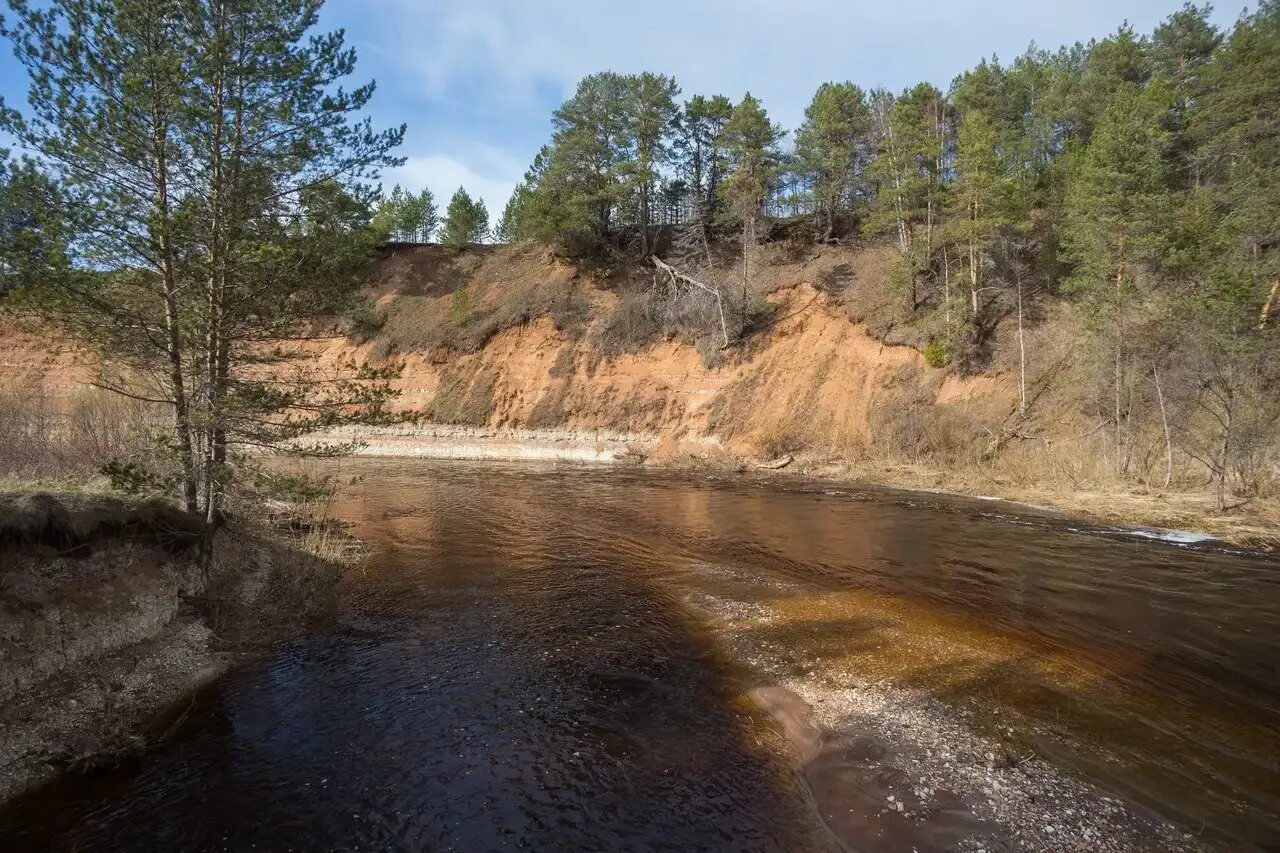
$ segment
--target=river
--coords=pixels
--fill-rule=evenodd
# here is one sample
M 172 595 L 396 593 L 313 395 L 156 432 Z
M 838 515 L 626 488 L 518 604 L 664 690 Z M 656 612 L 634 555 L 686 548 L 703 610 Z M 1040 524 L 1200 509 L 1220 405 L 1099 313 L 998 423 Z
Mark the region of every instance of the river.
M 1265 849 L 1280 841 L 1280 566 L 1274 557 L 1160 543 L 995 502 L 823 483 L 725 480 L 617 469 L 369 459 L 339 462 L 339 513 L 369 546 L 367 559 L 343 579 L 332 618 L 202 692 L 171 737 L 130 764 L 88 777 L 70 777 L 0 811 L 0 849 L 765 849 Z

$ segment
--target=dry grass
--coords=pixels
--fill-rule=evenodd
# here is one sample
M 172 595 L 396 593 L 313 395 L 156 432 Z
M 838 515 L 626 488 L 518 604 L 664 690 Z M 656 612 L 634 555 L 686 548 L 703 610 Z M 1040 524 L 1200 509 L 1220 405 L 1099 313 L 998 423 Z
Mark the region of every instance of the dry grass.
M 492 372 L 464 368 L 455 363 L 449 365 L 441 379 L 440 385 L 427 410 L 427 418 L 435 423 L 480 426 L 487 424 L 493 410 L 496 377 Z
M 612 310 L 595 325 L 590 341 L 593 347 L 604 356 L 612 358 L 625 354 L 638 352 L 658 341 L 663 332 L 663 326 L 647 292 L 621 294 Z
M 384 320 L 371 336 L 378 357 L 401 353 L 441 350 L 451 353 L 477 352 L 496 332 L 528 322 L 540 316 L 550 316 L 558 329 L 571 339 L 582 335 L 590 316 L 589 305 L 570 268 L 560 266 L 542 249 L 524 246 L 483 246 L 456 253 L 434 245 L 408 250 L 384 260 L 373 288 L 390 295 L 392 300 L 382 314 Z
M 161 414 L 152 407 L 103 391 L 86 389 L 69 399 L 59 399 L 48 394 L 40 382 L 24 386 L 0 389 L 0 480 L 66 483 L 83 482 L 98 475 L 103 466 L 113 461 L 153 457 L 151 436 Z

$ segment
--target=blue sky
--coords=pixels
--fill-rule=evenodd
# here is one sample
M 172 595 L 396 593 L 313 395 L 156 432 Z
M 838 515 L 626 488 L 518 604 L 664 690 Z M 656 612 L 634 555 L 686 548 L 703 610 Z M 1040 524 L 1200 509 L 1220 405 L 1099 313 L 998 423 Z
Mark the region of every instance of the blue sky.
M 897 89 L 927 79 L 945 89 L 952 78 L 983 56 L 1015 57 L 1033 41 L 1045 48 L 1106 35 L 1126 19 L 1141 32 L 1148 32 L 1179 5 L 1179 0 L 987 0 L 899 0 L 871 3 L 828 0 L 657 0 L 632 3 L 581 0 L 328 0 L 321 17 L 324 28 L 343 27 L 359 55 L 357 77 L 379 82 L 370 112 L 383 126 L 407 122 L 406 166 L 384 176 L 386 187 L 398 181 L 413 189 L 430 187 L 441 205 L 460 184 L 484 198 L 495 218 L 536 151 L 550 134 L 550 114 L 583 75 L 599 70 L 663 72 L 675 76 L 685 95 L 723 93 L 736 100 L 747 90 L 761 98 L 774 119 L 793 129 L 818 83 L 848 79 L 865 86 Z M 0 57 L 0 94 L 17 106 L 26 86 L 21 70 L 6 49 Z M 1242 7 L 1219 7 L 1214 16 L 1219 26 L 1228 27 Z

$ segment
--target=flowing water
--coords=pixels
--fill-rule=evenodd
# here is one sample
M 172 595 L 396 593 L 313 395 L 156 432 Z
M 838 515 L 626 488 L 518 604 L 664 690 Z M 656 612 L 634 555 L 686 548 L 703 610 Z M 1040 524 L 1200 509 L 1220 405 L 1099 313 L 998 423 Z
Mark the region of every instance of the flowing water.
M 1280 565 L 1271 557 L 1150 543 L 1113 531 L 1072 528 L 1048 514 L 1016 513 L 999 504 L 877 489 L 704 480 L 629 471 L 392 460 L 344 461 L 340 511 L 370 548 L 367 560 L 343 579 L 332 619 L 202 693 L 178 734 L 127 766 L 86 778 L 68 778 L 0 812 L 0 849 L 578 849 L 946 849 L 984 825 L 960 795 L 923 829 L 893 829 L 853 792 L 848 772 L 823 775 L 818 749 L 759 709 L 800 700 L 775 685 L 796 678 L 818 694 L 886 690 L 944 706 L 966 727 L 1008 748 L 1012 774 L 1025 754 L 1189 830 L 1197 842 L 1228 849 L 1265 849 L 1280 841 Z M 880 761 L 886 747 L 864 738 L 841 754 Z M 841 796 L 852 806 L 836 820 L 827 806 Z

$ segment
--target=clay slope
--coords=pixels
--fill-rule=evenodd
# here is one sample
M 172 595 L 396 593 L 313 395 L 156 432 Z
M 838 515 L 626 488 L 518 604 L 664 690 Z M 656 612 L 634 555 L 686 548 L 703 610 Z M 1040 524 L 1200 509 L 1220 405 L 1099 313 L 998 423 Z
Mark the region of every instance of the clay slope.
M 946 370 L 930 368 L 915 347 L 888 344 L 870 335 L 865 324 L 853 321 L 848 310 L 808 280 L 824 263 L 774 264 L 766 273 L 767 324 L 746 341 L 712 357 L 719 363 L 707 367 L 698 348 L 677 336 L 660 339 L 633 352 L 605 356 L 595 333 L 620 299 L 614 282 L 584 277 L 540 247 L 488 247 L 451 257 L 435 246 L 400 251 L 382 262 L 371 288 L 384 321 L 382 330 L 365 343 L 333 342 L 325 348 L 320 360 L 335 363 L 350 356 L 374 362 L 402 360 L 400 407 L 424 414 L 428 422 L 505 430 L 561 430 L 648 438 L 663 454 L 725 451 L 740 456 L 768 456 L 805 449 L 841 454 L 865 451 L 877 436 L 877 416 L 907 406 L 966 407 L 998 417 L 1010 410 L 1013 390 L 1006 378 L 986 376 L 960 380 Z M 481 329 L 482 341 L 467 337 L 475 323 L 461 312 L 486 318 L 511 314 L 511 323 Z M 556 311 L 565 297 L 579 302 L 579 324 L 565 323 Z M 405 345 L 406 325 L 418 336 Z

